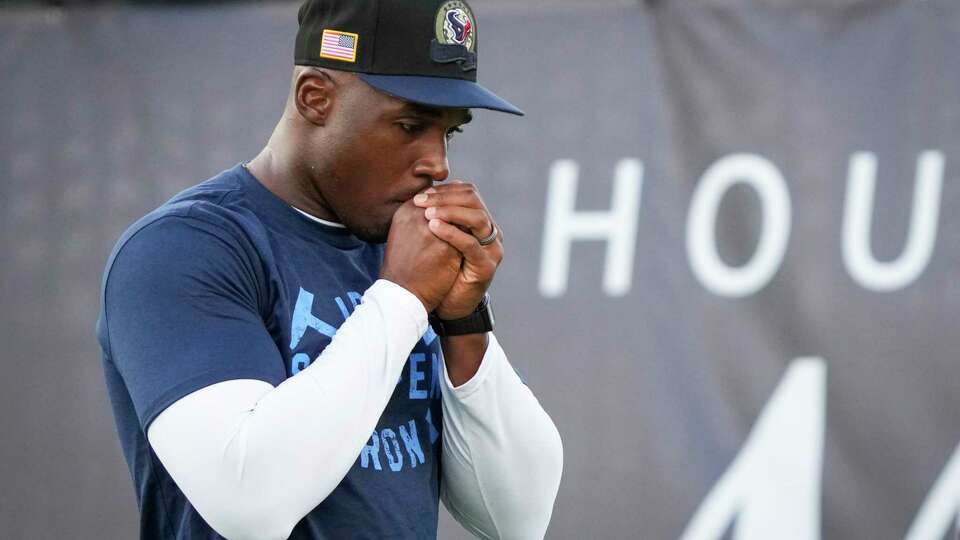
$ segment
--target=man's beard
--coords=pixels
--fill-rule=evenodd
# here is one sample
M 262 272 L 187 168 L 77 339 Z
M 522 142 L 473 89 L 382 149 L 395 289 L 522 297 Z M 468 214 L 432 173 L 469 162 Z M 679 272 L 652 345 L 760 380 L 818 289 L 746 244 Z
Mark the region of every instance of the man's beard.
M 342 207 L 333 200 L 326 199 L 327 207 L 336 215 L 339 222 L 352 234 L 363 242 L 377 244 L 381 244 L 387 241 L 389 232 L 393 217 L 393 213 L 378 222 L 372 222 L 363 223 L 362 217 L 370 217 L 370 209 L 349 206 Z M 360 217 L 359 221 L 356 217 Z
M 352 220 L 341 218 L 341 222 L 347 229 L 352 234 L 362 241 L 368 243 L 379 244 L 386 243 L 388 238 L 392 222 L 392 215 L 387 219 L 379 223 L 357 223 Z
M 353 227 L 347 225 L 348 230 L 356 237 L 364 242 L 378 244 L 386 243 L 389 235 L 390 223 L 388 223 L 384 226 L 382 225 L 362 227 Z

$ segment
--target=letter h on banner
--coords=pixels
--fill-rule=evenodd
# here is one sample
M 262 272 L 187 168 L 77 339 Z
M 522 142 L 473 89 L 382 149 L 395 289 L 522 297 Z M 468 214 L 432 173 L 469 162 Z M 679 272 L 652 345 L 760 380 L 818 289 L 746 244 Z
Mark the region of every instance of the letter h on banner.
M 616 168 L 610 211 L 575 211 L 579 166 L 572 160 L 556 160 L 551 169 L 547 200 L 545 226 L 539 281 L 539 290 L 544 297 L 560 297 L 567 291 L 571 245 L 575 240 L 605 240 L 607 244 L 602 290 L 609 296 L 622 296 L 630 292 L 637 224 L 642 188 L 643 163 L 635 159 L 622 159 Z

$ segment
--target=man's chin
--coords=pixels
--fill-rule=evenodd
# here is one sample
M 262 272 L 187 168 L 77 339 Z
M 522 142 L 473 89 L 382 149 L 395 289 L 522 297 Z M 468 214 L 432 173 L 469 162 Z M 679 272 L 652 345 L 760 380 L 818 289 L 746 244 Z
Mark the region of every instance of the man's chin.
M 381 244 L 387 242 L 394 214 L 404 203 L 398 202 L 390 208 L 382 208 L 377 214 L 383 214 L 376 223 L 351 223 L 349 219 L 344 219 L 344 223 L 350 232 L 359 239 L 368 243 Z M 374 213 L 367 214 L 372 217 Z
M 390 226 L 389 222 L 384 226 L 353 227 L 349 227 L 349 229 L 357 238 L 364 242 L 376 244 L 386 243 L 389 234 Z

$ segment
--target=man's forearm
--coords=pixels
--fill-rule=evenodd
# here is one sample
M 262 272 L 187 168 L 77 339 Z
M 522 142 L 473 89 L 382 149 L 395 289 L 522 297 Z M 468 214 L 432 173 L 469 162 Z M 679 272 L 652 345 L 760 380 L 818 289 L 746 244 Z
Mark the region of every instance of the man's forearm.
M 426 327 L 426 313 L 418 299 L 395 284 L 380 281 L 370 288 L 355 312 L 348 318 L 315 363 L 275 388 L 258 380 L 229 380 L 197 391 L 172 404 L 155 419 L 148 431 L 150 444 L 179 487 L 204 519 L 224 537 L 243 539 L 286 538 L 297 522 L 324 499 L 343 479 L 372 433 L 394 389 L 408 355 Z
M 450 380 L 454 386 L 460 386 L 475 376 L 480 366 L 487 349 L 489 341 L 487 333 L 481 333 L 457 336 L 445 337 L 441 339 L 441 347 L 443 352 L 446 369 Z
M 560 437 L 552 421 L 532 393 L 515 372 L 493 335 L 489 334 L 488 343 L 482 360 L 472 377 L 460 384 L 454 383 L 452 374 L 446 373 L 442 385 L 444 418 L 442 499 L 452 514 L 466 529 L 483 538 L 542 538 L 549 523 L 562 472 L 562 447 Z M 456 344 L 469 351 L 478 344 L 464 342 Z M 457 365 L 447 360 L 446 366 Z

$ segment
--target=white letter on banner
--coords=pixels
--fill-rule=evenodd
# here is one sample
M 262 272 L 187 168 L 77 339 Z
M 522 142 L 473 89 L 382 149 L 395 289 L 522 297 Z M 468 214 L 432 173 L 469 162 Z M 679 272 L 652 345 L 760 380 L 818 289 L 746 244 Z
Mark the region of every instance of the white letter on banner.
M 551 168 L 544 231 L 539 288 L 544 297 L 558 297 L 563 295 L 567 288 L 571 243 L 576 240 L 607 240 L 607 245 L 603 289 L 608 296 L 622 296 L 630 291 L 638 216 L 642 188 L 643 166 L 641 161 L 634 159 L 623 159 L 617 164 L 610 211 L 575 211 L 579 167 L 573 160 L 557 160 Z
M 822 358 L 811 357 L 795 359 L 762 412 L 741 451 L 707 496 L 684 531 L 681 540 L 714 540 L 722 537 L 732 520 L 739 514 L 732 537 L 738 540 L 817 540 L 820 533 L 820 500 L 825 414 L 826 365 Z
M 871 152 L 861 152 L 853 154 L 850 159 L 843 225 L 843 260 L 848 271 L 853 279 L 867 289 L 883 292 L 893 291 L 904 287 L 916 280 L 926 267 L 931 257 L 937 233 L 937 226 L 944 165 L 944 155 L 937 151 L 925 151 L 918 159 L 910 225 L 906 247 L 897 260 L 885 263 L 878 262 L 873 256 L 870 248 L 871 224 L 877 167 L 877 157 Z
M 693 273 L 706 288 L 717 295 L 732 297 L 746 296 L 763 288 L 777 271 L 782 261 L 789 239 L 791 216 L 790 198 L 785 181 L 776 167 L 763 157 L 752 154 L 735 154 L 720 159 L 705 172 L 693 197 L 687 221 L 687 251 Z M 738 268 L 732 268 L 724 263 L 717 252 L 715 234 L 716 217 L 721 200 L 727 191 L 738 183 L 745 183 L 754 189 L 760 197 L 763 213 L 762 233 L 755 253 L 748 263 Z
M 960 531 L 960 445 L 958 445 L 939 478 L 935 482 L 930 493 L 924 501 L 918 514 L 906 535 L 904 540 L 938 540 L 944 538 L 952 525 L 956 525 L 958 534 Z

